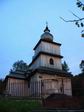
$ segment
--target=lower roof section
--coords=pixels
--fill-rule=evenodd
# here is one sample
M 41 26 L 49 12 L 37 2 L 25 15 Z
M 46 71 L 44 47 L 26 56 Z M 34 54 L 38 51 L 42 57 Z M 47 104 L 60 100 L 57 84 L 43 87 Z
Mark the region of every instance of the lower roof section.
M 25 80 L 26 79 L 25 72 L 27 71 L 16 70 L 18 71 L 12 71 L 9 73 L 10 74 L 6 76 L 5 80 L 9 78 L 18 79 Z
M 61 44 L 56 42 L 44 40 L 45 39 L 40 39 L 39 41 L 34 48 L 34 51 L 36 49 L 41 42 L 41 41 L 49 43 L 56 45 L 61 46 Z
M 69 72 L 65 72 L 65 71 L 52 68 L 42 67 L 38 67 L 37 69 L 33 70 L 31 70 L 24 72 L 21 74 L 21 72 L 13 72 L 10 74 L 6 76 L 5 80 L 9 78 L 11 78 L 23 80 L 30 80 L 30 78 L 34 75 L 36 74 L 34 73 L 38 73 L 51 75 L 55 75 L 63 77 L 69 77 L 70 78 L 74 76 Z
M 9 78 L 18 79 L 22 80 L 26 80 L 26 77 L 21 75 L 7 75 L 5 79 L 5 80 Z
M 36 69 L 32 72 L 32 76 L 33 75 L 37 72 L 42 74 L 46 74 L 45 73 L 49 75 L 55 75 L 63 77 L 70 77 L 70 79 L 73 75 L 69 72 L 64 72 L 66 71 L 56 69 L 44 67 L 40 67 Z

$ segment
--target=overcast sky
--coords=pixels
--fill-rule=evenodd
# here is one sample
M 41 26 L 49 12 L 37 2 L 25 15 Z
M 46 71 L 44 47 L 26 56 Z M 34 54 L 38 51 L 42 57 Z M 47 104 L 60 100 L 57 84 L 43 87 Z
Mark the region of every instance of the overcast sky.
M 80 72 L 79 65 L 79 64 L 84 57 L 84 38 L 81 38 L 80 34 L 81 30 L 81 28 L 77 28 L 74 24 L 75 23 L 67 23 L 61 20 L 60 17 L 60 16 L 65 18 L 66 19 L 77 19 L 69 12 L 71 11 L 78 15 L 80 17 L 82 17 L 84 12 L 81 11 L 76 5 L 76 0 L 0 0 L 0 78 L 2 78 L 6 76 L 9 72 L 9 71 L 12 67 L 12 64 L 18 60 L 23 60 L 28 64 L 31 62 L 33 54 L 33 49 L 36 44 L 39 40 L 41 35 L 42 34 L 44 29 L 45 29 L 46 21 L 48 21 L 49 28 L 54 37 L 54 41 L 55 41 L 62 44 L 61 49 L 61 55 L 65 56 L 64 57 L 62 61 L 65 60 L 69 66 L 70 67 L 70 71 L 74 74 L 78 74 Z

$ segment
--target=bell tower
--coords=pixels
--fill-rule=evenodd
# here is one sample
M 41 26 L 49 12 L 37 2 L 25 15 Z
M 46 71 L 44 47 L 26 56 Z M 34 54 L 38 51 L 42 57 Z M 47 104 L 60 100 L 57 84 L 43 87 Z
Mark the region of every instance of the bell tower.
M 34 55 L 32 61 L 29 66 L 30 66 L 31 69 L 35 69 L 39 67 L 54 68 L 55 69 L 62 70 L 61 58 L 62 60 L 63 56 L 61 56 L 60 52 L 60 48 L 61 44 L 53 41 L 53 35 L 51 34 L 47 24 L 46 25 L 46 29 L 45 27 L 44 32 L 41 36 L 40 39 L 34 48 Z
M 31 73 L 31 83 L 33 82 L 37 82 L 39 83 L 40 81 L 40 86 L 38 86 L 38 88 L 39 92 L 44 94 L 44 96 L 54 93 L 64 94 L 71 95 L 72 95 L 71 82 L 71 74 L 62 70 L 62 65 L 61 60 L 63 57 L 62 55 L 61 57 L 60 48 L 61 44 L 53 41 L 54 38 L 52 34 L 50 32 L 50 28 L 49 30 L 48 25 L 46 25 L 46 26 L 43 33 L 40 38 L 40 39 L 34 48 L 34 55 L 32 61 L 29 66 L 29 68 L 30 68 L 32 72 Z M 38 94 L 38 91 L 37 92 Z

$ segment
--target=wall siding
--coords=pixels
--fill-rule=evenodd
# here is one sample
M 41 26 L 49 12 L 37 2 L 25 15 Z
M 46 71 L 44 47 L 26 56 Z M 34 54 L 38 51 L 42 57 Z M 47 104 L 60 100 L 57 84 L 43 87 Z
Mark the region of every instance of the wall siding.
M 41 55 L 41 66 L 52 68 L 63 70 L 62 69 L 61 59 L 60 59 L 56 57 L 44 55 Z M 50 65 L 49 61 L 50 59 L 51 57 L 54 61 L 54 65 Z
M 61 59 L 57 57 L 49 56 L 41 54 L 38 58 L 38 59 L 34 61 L 34 62 L 30 67 L 30 69 L 35 69 L 41 66 L 46 67 L 53 68 L 57 69 L 62 70 L 62 68 Z M 54 65 L 50 65 L 49 61 L 50 59 L 51 57 L 54 61 Z
M 30 67 L 30 69 L 35 69 L 39 67 L 40 65 L 41 67 L 41 56 L 39 56 L 37 60 L 36 59 Z
M 37 48 L 36 48 L 35 52 L 35 56 L 41 51 L 42 51 L 54 54 L 60 55 L 60 46 L 52 44 L 53 43 L 41 42 Z
M 7 85 L 6 86 L 6 90 L 7 94 L 11 95 L 12 96 L 28 96 L 29 92 L 28 83 L 28 81 L 17 79 L 12 78 L 8 78 Z
M 72 96 L 72 90 L 71 83 L 71 79 L 66 77 L 60 77 L 56 75 L 52 75 L 44 74 L 37 73 L 32 77 L 31 82 L 41 82 L 41 80 L 44 84 L 43 83 L 44 86 L 39 89 L 43 89 L 42 90 L 43 95 L 45 92 L 45 94 L 58 93 L 65 94 L 71 96 Z M 64 88 L 63 93 L 60 89 L 62 85 L 63 82 L 63 90 Z

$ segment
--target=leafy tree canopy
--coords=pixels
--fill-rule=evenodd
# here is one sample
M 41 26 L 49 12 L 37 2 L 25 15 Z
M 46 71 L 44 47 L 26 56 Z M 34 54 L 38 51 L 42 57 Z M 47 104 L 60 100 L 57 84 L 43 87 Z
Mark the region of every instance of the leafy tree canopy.
M 69 70 L 68 64 L 67 64 L 65 60 L 62 65 L 62 70 L 68 72 Z
M 19 70 L 24 71 L 28 70 L 28 67 L 27 63 L 26 63 L 22 60 L 18 61 L 16 61 L 13 65 L 11 70 L 14 71 L 15 71 Z
M 79 66 L 80 66 L 81 72 L 84 73 L 84 60 L 82 60 Z
M 84 6 L 83 2 L 80 1 L 82 0 L 77 0 L 76 4 L 78 8 L 79 8 L 83 9 L 81 10 L 84 11 Z
M 4 92 L 5 84 L 3 79 L 0 79 L 0 94 L 2 94 Z

